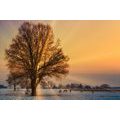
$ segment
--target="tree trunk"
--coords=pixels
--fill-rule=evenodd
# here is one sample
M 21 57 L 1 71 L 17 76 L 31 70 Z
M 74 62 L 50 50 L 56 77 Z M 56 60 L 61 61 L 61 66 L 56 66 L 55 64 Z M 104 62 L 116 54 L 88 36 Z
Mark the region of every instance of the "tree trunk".
M 16 84 L 14 84 L 14 91 L 16 91 Z
M 31 96 L 37 96 L 36 87 L 36 80 L 32 80 L 31 83 L 31 88 L 32 92 L 31 90 Z
M 36 87 L 32 87 L 31 97 L 32 96 L 37 96 L 36 89 Z

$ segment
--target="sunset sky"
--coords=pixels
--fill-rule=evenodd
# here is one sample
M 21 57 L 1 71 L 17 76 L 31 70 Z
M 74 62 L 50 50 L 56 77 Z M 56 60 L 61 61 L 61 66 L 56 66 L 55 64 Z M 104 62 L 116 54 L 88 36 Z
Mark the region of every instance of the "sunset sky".
M 107 74 L 120 73 L 120 21 L 80 21 L 82 20 L 76 21 L 73 20 L 69 21 L 30 21 L 34 23 L 41 22 L 47 24 L 47 23 L 51 25 L 53 28 L 55 35 L 56 39 L 60 38 L 61 40 L 61 44 L 63 47 L 65 54 L 67 54 L 70 58 L 69 65 L 70 63 L 70 75 L 72 79 L 72 74 L 87 73 L 98 73 L 100 74 L 105 73 Z M 14 38 L 17 33 L 20 26 L 24 21 L 0 21 L 0 80 L 6 79 L 7 73 L 8 75 L 8 70 L 5 65 L 6 63 L 4 56 L 5 49 L 8 48 L 8 47 L 11 42 L 12 38 Z

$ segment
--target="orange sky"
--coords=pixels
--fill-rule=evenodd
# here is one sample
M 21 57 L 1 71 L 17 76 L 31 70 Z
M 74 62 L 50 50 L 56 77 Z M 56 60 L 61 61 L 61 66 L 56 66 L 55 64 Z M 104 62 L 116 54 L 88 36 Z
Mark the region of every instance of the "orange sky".
M 41 22 L 51 24 L 54 30 L 55 36 L 56 38 L 60 38 L 61 39 L 61 43 L 63 47 L 64 51 L 70 58 L 69 65 L 70 63 L 70 73 L 76 72 L 79 73 L 101 73 L 105 72 L 110 73 L 120 73 L 120 21 L 76 21 L 72 20 L 74 21 L 31 21 L 34 22 Z M 5 78 L 3 77 L 7 74 L 4 72 L 8 70 L 5 66 L 6 63 L 4 59 L 4 52 L 5 48 L 7 48 L 13 37 L 17 34 L 17 30 L 19 26 L 24 22 L 22 21 L 0 21 L 0 74 L 0 79 Z M 3 73 L 5 74 L 3 76 L 2 72 Z
M 120 21 L 61 21 L 56 24 L 56 26 L 60 29 L 57 29 L 58 37 L 59 35 L 61 39 L 62 38 L 63 45 L 65 50 L 70 57 L 71 58 L 70 63 L 72 70 L 72 71 L 81 72 L 120 72 L 120 27 Z

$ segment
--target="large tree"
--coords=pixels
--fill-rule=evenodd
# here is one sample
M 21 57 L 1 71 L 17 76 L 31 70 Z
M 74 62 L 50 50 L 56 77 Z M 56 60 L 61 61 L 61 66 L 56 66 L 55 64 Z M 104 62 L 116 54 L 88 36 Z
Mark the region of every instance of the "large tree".
M 54 34 L 52 29 L 50 25 L 43 24 L 39 23 L 37 24 L 33 24 L 29 22 L 24 22 L 20 27 L 18 31 L 18 33 L 12 41 L 12 42 L 10 46 L 6 51 L 6 57 L 8 61 L 8 67 L 13 74 L 18 74 L 25 77 L 29 78 L 31 81 L 31 87 L 32 91 L 31 94 L 32 96 L 36 96 L 36 89 L 38 85 L 42 81 L 47 78 L 49 79 L 49 77 L 60 77 L 67 74 L 68 72 L 68 65 L 67 63 L 69 59 L 68 56 L 64 55 L 62 48 L 60 45 L 59 40 L 55 42 L 54 38 Z

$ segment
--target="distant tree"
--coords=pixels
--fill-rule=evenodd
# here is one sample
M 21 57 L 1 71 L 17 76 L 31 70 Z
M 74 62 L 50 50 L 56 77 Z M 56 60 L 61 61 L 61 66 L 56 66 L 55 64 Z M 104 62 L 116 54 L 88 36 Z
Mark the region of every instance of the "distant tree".
M 72 89 L 76 87 L 75 86 L 72 82 L 71 85 L 70 85 Z
M 65 89 L 70 89 L 71 87 L 70 83 L 69 85 L 68 83 L 65 87 L 67 88 Z
M 0 84 L 0 89 L 4 89 L 8 87 Z
M 101 89 L 100 86 L 97 86 L 93 87 L 93 89 L 97 90 Z
M 36 24 L 28 23 L 30 22 L 25 22 L 20 26 L 18 34 L 12 41 L 11 45 L 10 45 L 9 49 L 6 50 L 6 58 L 8 61 L 8 67 L 12 73 L 16 74 L 20 74 L 25 77 L 29 78 L 31 81 L 31 87 L 32 91 L 31 95 L 34 96 L 36 96 L 36 89 L 38 85 L 42 81 L 47 77 L 60 77 L 67 74 L 68 72 L 68 65 L 67 63 L 69 59 L 68 56 L 64 55 L 63 51 L 60 45 L 59 40 L 56 43 L 54 40 L 54 36 L 53 31 L 50 25 L 45 25 L 40 23 Z
M 111 87 L 107 84 L 103 84 L 99 87 L 103 89 L 107 89 Z
M 87 85 L 85 85 L 84 88 L 87 89 L 91 89 L 91 86 Z
M 9 75 L 7 80 L 6 80 L 10 87 L 13 85 L 14 89 L 14 91 L 16 91 L 16 87 L 17 83 L 16 79 L 14 79 L 12 75 Z
M 85 87 L 81 84 L 79 84 L 79 88 L 82 89 Z
M 10 72 L 9 76 L 8 74 L 8 79 L 6 81 L 8 82 L 9 86 L 13 86 L 15 92 L 16 90 L 16 86 L 19 85 L 19 80 L 21 77 L 21 75 Z

